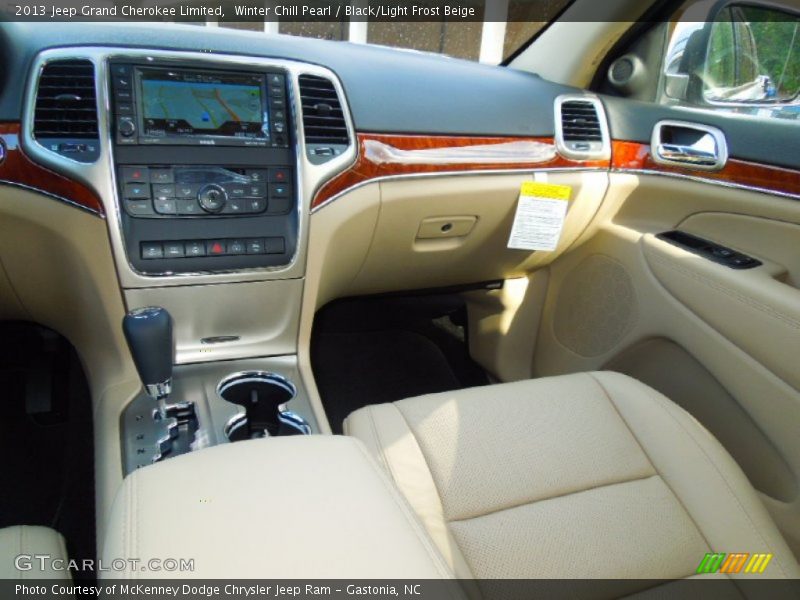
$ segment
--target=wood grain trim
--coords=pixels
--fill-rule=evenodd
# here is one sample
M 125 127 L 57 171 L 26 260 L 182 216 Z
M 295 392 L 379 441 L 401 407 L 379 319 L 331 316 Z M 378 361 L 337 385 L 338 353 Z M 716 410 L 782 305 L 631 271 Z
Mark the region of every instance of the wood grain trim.
M 0 123 L 0 143 L 4 145 L 5 157 L 0 163 L 0 181 L 33 189 L 61 198 L 90 210 L 100 215 L 104 214 L 102 202 L 90 189 L 82 184 L 51 171 L 31 161 L 22 150 L 19 143 L 20 135 L 20 124 L 12 122 Z
M 329 181 L 318 190 L 312 201 L 312 208 L 318 207 L 346 190 L 375 179 L 403 175 L 488 170 L 543 169 L 548 168 L 609 168 L 610 161 L 575 161 L 556 155 L 554 139 L 549 138 L 443 136 L 364 134 L 358 134 L 359 150 L 357 160 L 352 166 Z M 530 160 L 520 151 L 526 147 L 539 146 L 543 152 L 530 154 Z M 442 150 L 459 148 L 469 150 L 465 152 L 455 151 L 448 158 Z M 483 151 L 486 159 L 482 160 L 476 155 Z M 497 146 L 497 153 L 491 153 L 490 146 Z M 375 152 L 382 147 L 384 152 Z
M 631 171 L 645 171 L 686 176 L 709 181 L 711 183 L 724 183 L 752 188 L 769 192 L 800 196 L 800 171 L 796 170 L 735 159 L 730 159 L 722 170 L 714 172 L 675 167 L 658 164 L 652 158 L 650 146 L 642 143 L 625 141 L 613 141 L 612 146 L 612 168 L 616 170 Z

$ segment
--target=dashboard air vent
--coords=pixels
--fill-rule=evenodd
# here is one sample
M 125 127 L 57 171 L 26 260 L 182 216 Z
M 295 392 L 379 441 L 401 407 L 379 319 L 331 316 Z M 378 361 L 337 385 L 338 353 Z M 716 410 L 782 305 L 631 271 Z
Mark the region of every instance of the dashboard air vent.
M 99 138 L 94 66 L 89 60 L 56 60 L 48 63 L 42 69 L 36 92 L 33 135 L 40 144 L 50 150 L 81 162 L 90 162 L 96 158 Z
M 85 60 L 66 60 L 48 63 L 42 71 L 38 86 L 35 111 L 34 133 L 37 137 L 54 138 L 77 138 L 98 139 L 97 112 L 93 63 Z
M 329 79 L 311 75 L 300 75 L 298 79 L 301 99 L 305 137 L 309 155 L 319 157 L 327 157 L 337 155 L 344 151 L 349 143 L 349 136 L 341 101 L 333 84 Z
M 596 108 L 591 102 L 583 101 L 570 101 L 563 103 L 561 107 L 562 115 L 562 125 L 563 137 L 565 141 L 602 141 L 602 135 Z
M 601 159 L 608 158 L 610 154 L 610 148 L 604 111 L 599 99 L 592 97 L 569 97 L 559 97 L 556 101 L 556 127 L 557 131 L 556 140 L 560 152 L 569 158 L 578 159 Z

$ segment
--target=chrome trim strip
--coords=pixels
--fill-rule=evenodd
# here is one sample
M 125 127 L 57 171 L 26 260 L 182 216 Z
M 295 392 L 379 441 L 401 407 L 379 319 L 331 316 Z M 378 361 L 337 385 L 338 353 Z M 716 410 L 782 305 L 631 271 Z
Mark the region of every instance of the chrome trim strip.
M 599 97 L 587 94 L 563 94 L 554 99 L 555 129 L 555 142 L 558 153 L 564 157 L 574 160 L 608 160 L 611 156 L 611 141 L 605 109 Z M 592 103 L 596 111 L 601 132 L 601 149 L 592 151 L 577 151 L 567 146 L 563 138 L 562 104 L 571 101 L 580 101 Z
M 630 175 L 643 175 L 668 177 L 682 179 L 712 185 L 766 194 L 796 200 L 800 200 L 800 194 L 795 194 L 787 192 L 783 192 L 724 180 L 713 179 L 691 175 L 663 171 L 644 169 L 621 169 L 615 168 L 609 172 Z
M 227 421 L 223 428 L 223 434 L 227 442 L 231 443 L 230 439 L 231 435 L 239 429 L 247 424 L 247 417 L 244 408 L 240 408 L 242 412 L 236 414 Z
M 59 195 L 31 186 L 17 182 L 5 180 L 0 180 L 0 185 L 7 185 L 12 187 L 16 187 L 41 195 L 68 205 L 72 208 L 76 208 L 84 211 L 92 215 L 101 219 L 105 219 L 105 215 L 91 208 Z
M 311 435 L 312 431 L 311 427 L 307 421 L 301 416 L 291 411 L 284 410 L 279 412 L 278 417 L 279 421 L 288 426 L 293 427 L 299 431 L 304 435 Z
M 466 170 L 411 173 L 382 176 L 371 178 L 353 185 L 332 196 L 311 210 L 312 215 L 324 207 L 355 190 L 374 183 L 412 179 L 466 176 L 518 175 L 523 174 L 574 172 L 608 172 L 608 167 L 561 167 L 498 169 Z
M 222 394 L 230 388 L 241 383 L 256 382 L 267 383 L 272 384 L 283 389 L 287 392 L 294 398 L 297 394 L 296 386 L 290 381 L 284 377 L 275 373 L 264 371 L 244 371 L 231 374 L 221 380 L 216 389 L 217 394 L 222 398 Z
M 308 237 L 308 216 L 313 196 L 321 185 L 348 167 L 355 161 L 357 149 L 356 136 L 343 87 L 335 73 L 324 67 L 292 60 L 194 52 L 140 49 L 107 46 L 103 47 L 68 47 L 45 50 L 35 57 L 26 89 L 20 142 L 29 157 L 55 171 L 85 184 L 97 194 L 103 204 L 108 219 L 110 240 L 119 278 L 123 288 L 190 285 L 300 278 L 304 276 Z M 287 71 L 296 147 L 298 212 L 299 226 L 297 250 L 287 266 L 210 272 L 151 274 L 138 273 L 128 261 L 121 229 L 121 215 L 115 177 L 110 107 L 110 84 L 107 65 L 111 59 L 193 64 L 206 65 L 210 68 L 281 68 Z M 36 92 L 42 69 L 48 62 L 62 59 L 84 59 L 94 63 L 98 114 L 98 129 L 101 133 L 99 159 L 94 163 L 80 163 L 47 150 L 33 138 L 33 127 Z M 345 152 L 320 165 L 313 164 L 307 158 L 300 102 L 298 78 L 302 73 L 328 78 L 339 95 L 351 144 Z
M 144 384 L 145 391 L 147 395 L 157 401 L 159 400 L 166 399 L 171 394 L 172 388 L 172 379 L 171 377 L 164 381 L 153 384 Z

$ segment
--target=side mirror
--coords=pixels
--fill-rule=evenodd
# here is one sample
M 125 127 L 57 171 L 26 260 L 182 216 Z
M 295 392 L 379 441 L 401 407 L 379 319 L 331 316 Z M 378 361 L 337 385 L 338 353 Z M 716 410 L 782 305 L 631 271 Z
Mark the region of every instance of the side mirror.
M 691 103 L 699 103 L 702 99 L 702 85 L 704 66 L 706 61 L 708 42 L 712 28 L 710 23 L 696 22 L 686 23 L 683 27 L 677 27 L 671 43 L 664 74 L 665 88 L 666 95 L 673 99 L 685 101 Z
M 800 92 L 800 14 L 771 5 L 735 1 L 710 3 L 702 2 L 695 6 L 692 14 L 682 17 L 690 20 L 677 23 L 670 41 L 663 74 L 663 94 L 671 100 L 695 105 L 732 106 L 740 107 L 769 105 L 774 106 L 793 102 Z
M 688 100 L 689 75 L 682 73 L 665 73 L 665 94 L 671 98 L 678 100 Z

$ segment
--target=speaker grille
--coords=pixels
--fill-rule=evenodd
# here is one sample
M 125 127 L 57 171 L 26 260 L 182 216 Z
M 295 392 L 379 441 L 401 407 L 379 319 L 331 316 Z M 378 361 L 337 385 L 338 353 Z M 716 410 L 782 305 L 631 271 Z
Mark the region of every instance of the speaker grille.
M 630 276 L 622 264 L 606 256 L 593 255 L 583 261 L 565 277 L 558 295 L 554 321 L 554 333 L 557 340 L 566 347 L 579 355 L 587 357 L 602 355 L 615 347 L 624 337 L 636 321 L 636 301 L 634 288 Z
M 622 85 L 628 82 L 633 74 L 634 70 L 633 62 L 628 58 L 623 57 L 614 62 L 612 66 L 612 78 L 614 83 L 618 85 Z

